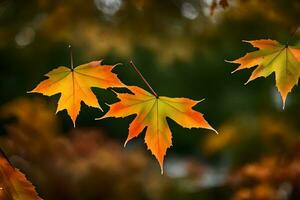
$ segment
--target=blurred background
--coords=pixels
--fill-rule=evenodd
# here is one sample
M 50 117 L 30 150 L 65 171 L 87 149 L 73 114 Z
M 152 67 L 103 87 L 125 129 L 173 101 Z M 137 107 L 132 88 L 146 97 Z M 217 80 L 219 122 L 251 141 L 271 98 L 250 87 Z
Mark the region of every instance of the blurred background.
M 14 166 L 20 169 L 36 187 L 41 197 L 47 200 L 113 200 L 117 199 L 148 200 L 189 199 L 277 200 L 300 199 L 300 89 L 296 86 L 288 97 L 286 109 L 282 111 L 282 102 L 275 86 L 274 74 L 266 79 L 260 78 L 244 86 L 253 70 L 246 70 L 230 74 L 237 67 L 223 60 L 234 60 L 255 49 L 241 40 L 272 39 L 285 43 L 295 28 L 300 25 L 300 2 L 296 0 L 88 0 L 26 0 L 0 0 L 0 146 L 7 155 Z M 203 113 L 212 126 L 221 133 L 217 135 L 203 129 L 185 129 L 168 119 L 173 135 L 173 146 L 168 150 L 165 165 L 165 174 L 161 175 L 158 163 L 146 148 L 142 135 L 123 148 L 129 124 L 133 116 L 123 119 L 108 119 L 97 121 L 93 119 L 103 115 L 102 111 L 82 105 L 75 130 L 65 110 L 55 115 L 56 105 L 59 95 L 50 98 L 36 94 L 25 94 L 46 78 L 42 75 L 59 65 L 70 66 L 68 44 L 72 44 L 75 65 L 102 59 L 105 64 L 124 63 L 114 70 L 125 84 L 147 88 L 127 62 L 132 59 L 159 95 L 206 100 L 194 108 Z M 117 101 L 113 92 L 99 89 L 93 89 L 105 111 L 109 110 L 107 105 Z M 300 45 L 298 32 L 291 43 Z

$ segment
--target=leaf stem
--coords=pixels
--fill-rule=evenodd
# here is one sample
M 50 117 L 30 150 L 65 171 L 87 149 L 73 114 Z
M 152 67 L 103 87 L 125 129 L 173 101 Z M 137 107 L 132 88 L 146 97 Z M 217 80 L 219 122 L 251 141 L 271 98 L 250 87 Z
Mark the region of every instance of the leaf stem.
M 70 52 L 70 59 L 71 69 L 73 72 L 74 68 L 73 61 L 73 56 L 72 47 L 70 43 L 69 46 L 68 45 Z
M 141 78 L 151 91 L 153 95 L 157 98 L 159 97 L 157 94 L 150 85 L 144 77 L 139 70 L 135 65 L 132 60 L 131 62 L 130 60 L 130 64 L 132 67 Z
M 287 41 L 286 43 L 286 47 L 290 45 L 289 44 L 290 41 L 294 36 L 300 27 L 299 26 L 295 28 L 296 29 L 292 31 L 294 32 L 291 32 L 290 36 Z

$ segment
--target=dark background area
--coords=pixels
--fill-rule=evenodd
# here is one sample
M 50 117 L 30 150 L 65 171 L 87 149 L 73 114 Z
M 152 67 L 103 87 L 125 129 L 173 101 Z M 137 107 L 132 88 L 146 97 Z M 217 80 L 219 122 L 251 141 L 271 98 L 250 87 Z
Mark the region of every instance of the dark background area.
M 166 0 L 91 0 L 87 1 L 73 0 L 60 1 L 56 0 L 22 1 L 5 0 L 0 2 L 0 105 L 0 146 L 13 162 L 36 186 L 41 197 L 48 200 L 57 199 L 179 199 L 298 199 L 300 166 L 299 129 L 300 90 L 296 86 L 288 96 L 286 110 L 282 110 L 281 99 L 275 85 L 274 74 L 266 79 L 260 78 L 244 86 L 253 70 L 246 70 L 230 74 L 237 66 L 224 61 L 233 60 L 255 49 L 241 40 L 274 39 L 284 44 L 299 24 L 300 2 L 295 0 L 228 0 L 228 6 L 212 0 Z M 165 174 L 161 177 L 158 165 L 151 153 L 147 151 L 142 136 L 130 142 L 127 148 L 122 147 L 127 136 L 128 126 L 133 118 L 93 120 L 105 114 L 98 110 L 82 105 L 75 130 L 65 110 L 55 115 L 56 103 L 60 95 L 50 98 L 36 94 L 25 94 L 46 78 L 42 75 L 57 67 L 70 65 L 68 44 L 73 46 L 75 65 L 103 59 L 104 64 L 124 63 L 114 70 L 125 84 L 147 88 L 128 63 L 132 59 L 159 95 L 173 97 L 185 97 L 198 100 L 206 99 L 194 108 L 205 114 L 205 118 L 221 134 L 215 135 L 203 129 L 185 129 L 168 119 L 173 135 L 173 146 L 167 152 Z M 106 104 L 118 101 L 110 90 L 93 89 L 102 107 L 107 111 Z M 299 45 L 299 31 L 291 40 L 291 44 Z

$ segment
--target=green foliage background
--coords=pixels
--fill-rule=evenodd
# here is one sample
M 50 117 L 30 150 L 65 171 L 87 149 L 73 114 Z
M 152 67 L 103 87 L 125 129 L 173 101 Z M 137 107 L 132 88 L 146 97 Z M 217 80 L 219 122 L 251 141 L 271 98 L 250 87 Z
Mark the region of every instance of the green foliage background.
M 59 0 L 24 1 L 0 0 L 0 102 L 4 111 L 9 108 L 10 103 L 21 97 L 31 101 L 37 97 L 54 113 L 58 96 L 49 98 L 25 93 L 30 90 L 43 79 L 42 75 L 59 65 L 69 66 L 68 44 L 73 44 L 75 65 L 99 59 L 108 64 L 124 63 L 115 69 L 122 81 L 129 85 L 137 85 L 146 89 L 145 85 L 130 67 L 128 61 L 133 60 L 156 91 L 161 95 L 173 97 L 185 97 L 206 100 L 195 108 L 204 113 L 207 120 L 222 134 L 228 125 L 235 127 L 236 143 L 232 143 L 233 138 L 224 142 L 224 146 L 210 155 L 203 147 L 210 136 L 209 132 L 197 129 L 187 130 L 168 120 L 173 132 L 173 147 L 168 151 L 166 176 L 162 177 L 155 176 L 157 181 L 168 180 L 161 190 L 153 190 L 158 196 L 149 195 L 141 188 L 142 195 L 136 195 L 134 189 L 127 199 L 196 199 L 202 197 L 206 199 L 237 198 L 238 189 L 227 184 L 227 180 L 233 170 L 244 164 L 256 162 L 269 155 L 287 155 L 295 145 L 290 142 L 294 139 L 281 139 L 289 137 L 299 140 L 299 127 L 300 92 L 298 87 L 294 88 L 287 101 L 286 109 L 282 111 L 280 97 L 274 85 L 274 76 L 265 79 L 261 78 L 252 82 L 246 86 L 243 85 L 251 74 L 251 69 L 231 74 L 236 66 L 223 61 L 235 59 L 254 49 L 241 40 L 274 39 L 284 43 L 288 40 L 290 34 L 299 24 L 300 2 L 295 0 L 268 0 L 264 1 L 254 0 L 231 0 L 227 8 L 218 7 L 214 14 L 210 15 L 211 1 L 160 0 L 112 1 L 116 4 L 121 1 L 121 5 L 114 14 L 104 10 L 101 1 Z M 94 118 L 104 115 L 100 111 L 83 106 L 77 122 L 79 129 L 84 133 L 86 129 L 100 130 L 107 140 L 112 140 L 121 146 L 126 137 L 128 124 L 133 118 L 94 121 Z M 178 159 L 190 164 L 189 158 L 205 168 L 217 169 L 223 181 L 210 187 L 197 186 L 191 192 L 186 185 L 194 178 L 187 175 L 177 177 L 178 171 L 173 173 L 172 168 L 182 170 L 180 166 L 171 164 Z M 31 163 L 38 159 L 25 157 L 6 143 L 11 134 L 11 129 L 6 127 L 17 127 L 26 134 L 22 122 L 13 114 L 1 114 L 1 138 L 2 147 L 10 156 L 17 155 Z M 44 199 L 75 199 L 71 196 L 64 196 L 49 190 L 37 177 L 32 169 L 43 169 L 38 162 L 30 169 L 17 162 L 18 166 L 29 173 Z M 86 183 L 92 188 L 76 199 L 116 199 L 110 195 L 110 190 L 96 192 L 98 183 L 105 180 L 93 181 L 87 178 Z M 65 111 L 57 115 L 56 129 L 57 135 L 68 138 L 74 132 L 71 121 Z M 159 173 L 159 167 L 145 149 L 142 137 L 130 143 L 129 147 L 145 153 L 145 157 L 151 158 L 151 167 L 143 168 L 137 173 Z M 111 103 L 117 101 L 112 91 L 95 90 L 101 105 L 107 110 L 105 103 Z M 283 123 L 282 128 L 265 141 L 261 123 L 265 118 L 269 119 L 266 130 Z M 294 192 L 298 185 L 291 182 L 292 190 L 288 199 L 297 199 L 299 192 Z M 299 43 L 299 32 L 292 40 L 293 45 Z M 192 10 L 183 10 L 184 3 L 192 6 Z M 131 180 L 130 172 L 125 172 L 121 175 Z M 77 186 L 65 186 L 72 191 L 78 191 Z M 208 172 L 204 171 L 198 177 L 200 181 Z M 110 177 L 117 181 L 120 177 L 112 173 Z M 26 142 L 22 149 L 26 150 L 31 144 Z M 190 12 L 193 16 L 185 17 L 185 12 Z M 33 106 L 34 112 L 41 112 Z M 42 122 L 32 120 L 32 124 Z M 120 188 L 119 193 L 125 192 Z M 171 195 L 175 191 L 176 197 Z M 43 156 L 47 157 L 46 151 Z

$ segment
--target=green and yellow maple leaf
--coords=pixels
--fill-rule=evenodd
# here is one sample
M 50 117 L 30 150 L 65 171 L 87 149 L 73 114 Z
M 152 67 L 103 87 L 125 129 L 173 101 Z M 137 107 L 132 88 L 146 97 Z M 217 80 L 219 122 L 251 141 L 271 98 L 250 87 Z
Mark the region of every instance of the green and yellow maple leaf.
M 110 65 L 101 65 L 101 61 L 92 61 L 92 62 L 75 67 L 77 68 L 72 69 L 62 66 L 59 67 L 51 71 L 45 75 L 49 78 L 40 83 L 37 87 L 32 90 L 31 93 L 41 93 L 44 95 L 51 96 L 56 94 L 61 93 L 61 96 L 58 102 L 57 112 L 66 109 L 73 122 L 74 126 L 77 117 L 80 111 L 81 102 L 83 102 L 87 105 L 93 107 L 98 108 L 102 110 L 95 95 L 94 94 L 91 89 L 93 87 L 99 88 L 106 89 L 110 87 L 124 87 L 124 84 L 118 79 L 117 75 L 112 72 L 114 66 Z
M 259 77 L 266 77 L 270 75 L 274 72 L 275 74 L 276 85 L 282 98 L 283 106 L 284 109 L 287 96 L 294 86 L 298 84 L 298 80 L 300 76 L 300 48 L 292 46 L 286 45 L 281 44 L 274 40 L 264 39 L 262 40 L 244 41 L 250 43 L 254 47 L 258 48 L 259 50 L 246 54 L 245 56 L 233 61 L 227 61 L 232 63 L 236 63 L 240 65 L 234 72 L 242 69 L 251 68 L 257 66 L 257 67 L 253 72 L 246 84 L 251 81 Z

